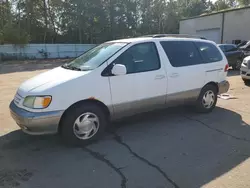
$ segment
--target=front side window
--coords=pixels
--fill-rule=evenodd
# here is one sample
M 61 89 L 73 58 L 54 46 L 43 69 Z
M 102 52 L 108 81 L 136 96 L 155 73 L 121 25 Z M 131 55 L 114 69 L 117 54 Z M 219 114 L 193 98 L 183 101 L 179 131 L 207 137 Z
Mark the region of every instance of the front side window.
M 161 44 L 170 62 L 173 67 L 179 67 L 195 65 L 200 64 L 202 63 L 202 59 L 196 47 L 193 42 L 189 41 L 162 41 Z
M 64 65 L 62 66 L 65 68 L 76 70 L 80 70 L 84 71 L 89 70 L 93 70 L 98 67 L 113 55 L 121 49 L 127 45 L 127 43 L 104 43 L 90 50 L 77 58 L 71 62 Z
M 115 60 L 115 64 L 122 64 L 126 66 L 127 70 L 127 74 L 142 72 L 151 71 L 156 70 L 160 68 L 160 62 L 157 50 L 155 44 L 152 42 L 147 42 L 149 43 L 145 43 L 137 44 L 131 47 L 122 54 Z
M 202 56 L 202 57 L 206 63 L 210 63 L 214 62 L 221 61 L 223 58 L 220 52 L 216 47 L 216 46 L 210 43 L 202 42 L 195 42 L 196 45 Z

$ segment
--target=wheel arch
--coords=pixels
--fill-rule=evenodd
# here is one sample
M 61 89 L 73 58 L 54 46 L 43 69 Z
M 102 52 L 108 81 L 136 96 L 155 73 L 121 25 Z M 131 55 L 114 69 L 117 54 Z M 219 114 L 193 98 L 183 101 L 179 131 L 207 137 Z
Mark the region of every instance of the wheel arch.
M 219 88 L 218 83 L 211 81 L 212 82 L 208 82 L 202 89 L 209 85 L 211 85 L 215 87 L 217 91 L 218 92 L 219 92 Z
M 110 120 L 111 114 L 111 113 L 108 107 L 102 102 L 98 100 L 94 99 L 84 99 L 86 100 L 82 100 L 77 102 L 73 104 L 65 110 L 61 117 L 61 118 L 59 122 L 58 129 L 58 133 L 61 133 L 62 123 L 65 117 L 70 110 L 80 105 L 86 104 L 90 105 L 92 105 L 90 104 L 95 105 L 101 108 L 105 114 L 106 116 L 108 121 Z

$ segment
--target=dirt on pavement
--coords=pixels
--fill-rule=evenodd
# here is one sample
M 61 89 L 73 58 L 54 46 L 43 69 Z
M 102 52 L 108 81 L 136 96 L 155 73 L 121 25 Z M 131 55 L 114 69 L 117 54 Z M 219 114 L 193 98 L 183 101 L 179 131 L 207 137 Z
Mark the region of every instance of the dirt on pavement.
M 15 62 L 0 64 L 0 174 L 0 187 L 41 188 L 50 188 L 58 187 L 63 188 L 74 187 L 95 188 L 99 187 L 106 188 L 164 188 L 168 187 L 183 188 L 194 188 L 198 187 L 215 188 L 250 188 L 250 93 L 250 87 L 244 85 L 237 71 L 230 71 L 228 77 L 231 87 L 229 93 L 237 99 L 225 100 L 219 99 L 217 107 L 211 114 L 196 114 L 187 107 L 180 107 L 147 113 L 118 122 L 114 123 L 101 141 L 84 148 L 78 148 L 66 147 L 57 136 L 30 136 L 22 133 L 10 116 L 8 106 L 14 95 L 18 86 L 25 80 L 47 70 L 60 65 L 66 61 Z

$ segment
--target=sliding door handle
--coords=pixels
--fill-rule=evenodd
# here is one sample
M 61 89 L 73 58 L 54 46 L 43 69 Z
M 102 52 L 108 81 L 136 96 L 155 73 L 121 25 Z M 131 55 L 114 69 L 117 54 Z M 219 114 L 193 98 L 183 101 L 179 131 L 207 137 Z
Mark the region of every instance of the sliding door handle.
M 179 74 L 177 73 L 173 73 L 169 76 L 173 78 L 179 77 Z
M 165 75 L 156 75 L 155 79 L 157 80 L 162 79 L 166 78 L 165 77 Z

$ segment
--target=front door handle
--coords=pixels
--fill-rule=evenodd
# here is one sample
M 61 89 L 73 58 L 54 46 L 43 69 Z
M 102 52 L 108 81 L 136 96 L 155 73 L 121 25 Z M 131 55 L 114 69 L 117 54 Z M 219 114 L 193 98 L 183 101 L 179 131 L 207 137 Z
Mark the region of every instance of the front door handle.
M 157 75 L 155 78 L 157 80 L 166 78 L 165 77 L 165 75 Z

